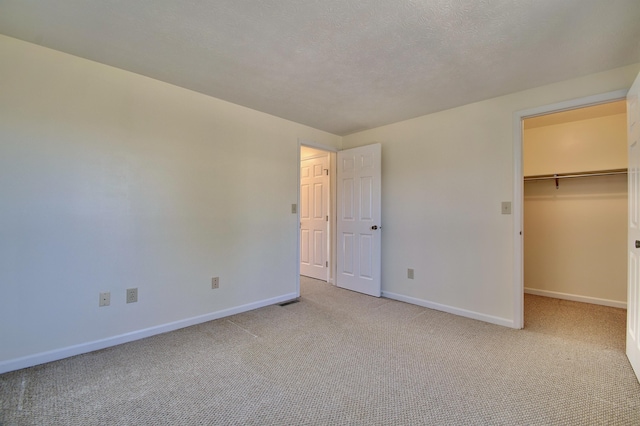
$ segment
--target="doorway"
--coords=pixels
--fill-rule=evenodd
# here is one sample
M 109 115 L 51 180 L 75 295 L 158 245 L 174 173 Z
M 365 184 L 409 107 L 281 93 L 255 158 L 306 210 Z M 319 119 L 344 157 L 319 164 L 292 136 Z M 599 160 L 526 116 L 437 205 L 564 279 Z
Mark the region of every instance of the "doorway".
M 514 237 L 515 266 L 514 271 L 515 275 L 514 296 L 514 328 L 524 328 L 524 302 L 525 282 L 524 259 L 524 238 L 523 231 L 525 230 L 524 215 L 525 193 L 525 181 L 524 144 L 525 120 L 537 117 L 548 116 L 553 113 L 567 112 L 574 111 L 580 108 L 604 104 L 625 99 L 626 91 L 618 91 L 546 106 L 524 111 L 516 112 L 514 116 L 514 221 L 515 230 Z M 574 178 L 567 176 L 555 176 L 562 174 L 578 174 L 568 170 L 536 174 L 528 174 L 529 178 L 536 177 L 548 179 L 547 183 L 553 186 L 554 191 L 557 177 L 559 185 Z M 597 167 L 590 171 L 598 171 Z
M 331 152 L 303 145 L 300 148 L 300 186 L 299 190 L 300 220 L 300 241 L 299 254 L 301 275 L 329 282 L 330 278 L 329 260 L 331 256 L 331 230 L 330 221 L 331 203 Z
M 304 267 L 318 265 L 321 279 L 339 287 L 377 297 L 381 297 L 381 233 L 382 229 L 381 206 L 381 144 L 376 143 L 338 151 L 334 149 L 300 141 L 299 153 L 298 200 L 299 210 L 293 209 L 300 219 L 298 238 L 298 275 L 313 276 L 304 272 Z M 315 232 L 314 223 L 305 224 L 303 220 L 312 216 L 311 220 L 328 227 L 318 227 L 319 231 Z M 314 189 L 315 183 L 322 188 L 328 187 L 328 197 L 324 197 L 327 191 Z M 329 214 L 319 207 L 324 202 Z M 310 180 L 314 174 L 318 177 L 317 181 Z M 299 279 L 296 293 L 300 294 Z M 325 158 L 329 164 L 327 173 Z M 322 238 L 314 240 L 314 234 Z
M 627 288 L 626 263 L 627 217 L 627 169 L 626 102 L 623 100 L 527 118 L 523 122 L 524 218 L 524 292 L 530 294 L 626 309 Z

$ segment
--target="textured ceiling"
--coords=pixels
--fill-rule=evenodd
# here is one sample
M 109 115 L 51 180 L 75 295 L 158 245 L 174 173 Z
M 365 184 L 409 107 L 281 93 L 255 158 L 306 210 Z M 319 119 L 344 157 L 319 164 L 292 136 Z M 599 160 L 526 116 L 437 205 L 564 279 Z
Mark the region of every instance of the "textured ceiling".
M 366 129 L 489 98 L 640 61 L 640 0 L 377 0 L 373 1 L 319 0 L 0 0 L 0 33 L 161 80 L 340 135 Z

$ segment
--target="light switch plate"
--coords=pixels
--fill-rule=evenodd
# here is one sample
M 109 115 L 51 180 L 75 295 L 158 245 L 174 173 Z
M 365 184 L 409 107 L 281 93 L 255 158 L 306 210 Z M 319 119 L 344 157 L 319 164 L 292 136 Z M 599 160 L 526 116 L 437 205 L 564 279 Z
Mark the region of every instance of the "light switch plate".
M 296 214 L 297 212 L 297 204 L 292 204 L 291 207 L 291 212 L 292 214 Z
M 510 215 L 511 213 L 511 202 L 502 202 L 501 205 L 501 210 L 503 215 Z

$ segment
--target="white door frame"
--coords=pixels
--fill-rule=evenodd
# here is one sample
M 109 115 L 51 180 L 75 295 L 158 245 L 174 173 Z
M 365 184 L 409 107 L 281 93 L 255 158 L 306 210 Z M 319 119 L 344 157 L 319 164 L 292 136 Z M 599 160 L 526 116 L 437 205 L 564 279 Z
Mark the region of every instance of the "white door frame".
M 297 225 L 296 271 L 296 296 L 300 297 L 300 207 L 300 181 L 301 147 L 304 146 L 325 151 L 329 153 L 337 153 L 338 149 L 334 147 L 321 144 L 308 140 L 298 139 L 297 156 Z M 329 223 L 330 241 L 329 254 L 335 253 L 335 226 L 334 213 L 336 204 L 336 196 L 334 188 L 335 176 L 335 161 L 330 161 L 329 168 L 329 172 L 330 180 L 329 185 L 330 203 L 329 210 L 330 219 Z M 335 279 L 336 267 L 334 259 L 333 260 L 331 254 L 328 258 L 329 264 L 328 274 Z
M 523 148 L 523 119 L 568 110 L 626 99 L 627 90 L 620 90 L 611 92 L 589 96 L 515 112 L 513 118 L 513 173 L 514 179 L 513 184 L 514 190 L 513 199 L 514 277 L 513 296 L 513 328 L 520 329 L 524 327 L 524 273 L 523 220 L 524 215 Z

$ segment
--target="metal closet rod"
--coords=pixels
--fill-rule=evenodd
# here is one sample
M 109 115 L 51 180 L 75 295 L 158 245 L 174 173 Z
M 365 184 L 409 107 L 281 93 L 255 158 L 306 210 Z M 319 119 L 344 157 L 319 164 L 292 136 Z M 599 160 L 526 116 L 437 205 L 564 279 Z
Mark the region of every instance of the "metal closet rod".
M 604 170 L 584 172 L 564 173 L 543 175 L 525 176 L 523 181 L 545 180 L 549 180 L 554 179 L 556 184 L 556 188 L 559 188 L 559 179 L 568 178 L 575 178 L 597 176 L 603 176 L 614 175 L 627 174 L 627 169 L 610 169 L 608 170 Z

